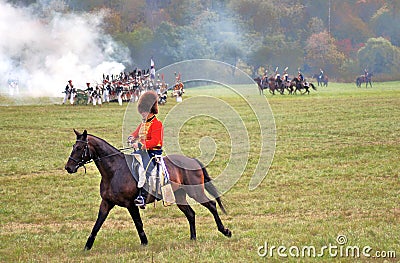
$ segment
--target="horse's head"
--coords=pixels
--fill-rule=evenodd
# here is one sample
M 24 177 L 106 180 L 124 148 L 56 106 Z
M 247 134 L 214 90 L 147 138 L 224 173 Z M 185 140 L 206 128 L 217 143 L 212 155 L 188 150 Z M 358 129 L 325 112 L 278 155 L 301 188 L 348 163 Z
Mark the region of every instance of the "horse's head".
M 74 131 L 76 135 L 76 141 L 73 147 L 72 151 L 66 164 L 65 167 L 68 173 L 74 173 L 81 167 L 91 160 L 91 156 L 89 147 L 88 142 L 87 133 L 86 129 L 82 134 L 77 131 L 74 128 Z

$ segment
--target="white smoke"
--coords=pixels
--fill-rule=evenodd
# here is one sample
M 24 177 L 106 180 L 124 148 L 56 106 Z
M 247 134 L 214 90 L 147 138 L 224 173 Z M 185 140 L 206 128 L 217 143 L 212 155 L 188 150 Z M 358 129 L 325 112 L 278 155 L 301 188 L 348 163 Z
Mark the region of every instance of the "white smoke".
M 0 92 L 7 93 L 9 80 L 18 80 L 20 91 L 31 96 L 54 96 L 61 97 L 68 80 L 73 80 L 74 87 L 84 89 L 86 81 L 95 84 L 95 82 L 101 82 L 103 74 L 118 74 L 126 68 L 122 63 L 129 61 L 128 49 L 117 45 L 109 35 L 105 34 L 101 27 L 105 13 L 100 12 L 80 14 L 72 13 L 62 13 L 51 10 L 44 12 L 38 12 L 38 7 L 17 7 L 0 0 L 0 35 L 1 39 L 0 44 Z

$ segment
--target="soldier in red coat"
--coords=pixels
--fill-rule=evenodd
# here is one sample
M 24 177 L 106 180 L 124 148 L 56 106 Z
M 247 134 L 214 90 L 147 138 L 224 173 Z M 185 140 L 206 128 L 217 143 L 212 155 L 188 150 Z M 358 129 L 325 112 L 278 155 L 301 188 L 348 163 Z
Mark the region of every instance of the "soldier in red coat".
M 157 119 L 156 114 L 158 114 L 158 95 L 153 91 L 149 91 L 141 95 L 138 104 L 138 111 L 142 117 L 142 121 L 135 130 L 129 135 L 128 140 L 135 149 L 139 149 L 138 153 L 140 153 L 142 157 L 143 165 L 147 172 L 139 173 L 139 182 L 138 180 L 139 195 L 135 200 L 136 206 L 144 207 L 145 203 L 143 187 L 147 178 L 155 166 L 155 161 L 151 158 L 162 154 L 163 136 L 163 124 Z

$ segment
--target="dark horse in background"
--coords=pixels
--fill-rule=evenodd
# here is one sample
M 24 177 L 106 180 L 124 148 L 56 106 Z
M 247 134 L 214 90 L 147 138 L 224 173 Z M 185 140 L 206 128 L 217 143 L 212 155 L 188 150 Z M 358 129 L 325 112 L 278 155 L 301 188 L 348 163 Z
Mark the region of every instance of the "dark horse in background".
M 294 78 L 293 80 L 295 84 L 295 89 L 294 94 L 298 94 L 297 93 L 298 90 L 301 94 L 305 94 L 305 93 L 309 94 L 310 92 L 310 88 L 314 89 L 312 90 L 317 90 L 317 89 L 313 83 L 304 81 L 300 81 L 298 78 Z M 301 91 L 304 90 L 304 92 Z
M 360 86 L 364 83 L 366 83 L 366 88 L 367 88 L 369 83 L 372 89 L 372 79 L 373 73 L 368 73 L 365 75 L 360 75 L 360 76 L 356 78 L 356 86 L 358 87 L 362 87 Z
M 328 76 L 319 74 L 315 74 L 312 76 L 315 80 L 316 79 L 318 86 L 323 86 L 327 87 L 328 86 L 328 82 L 329 82 Z
M 102 199 L 99 210 L 98 216 L 95 224 L 85 246 L 85 250 L 91 250 L 97 234 L 112 208 L 116 205 L 127 208 L 132 218 L 139 236 L 142 245 L 146 245 L 148 242 L 143 226 L 138 207 L 134 204 L 134 200 L 138 195 L 137 182 L 133 177 L 126 160 L 125 154 L 112 146 L 104 140 L 98 137 L 88 134 L 86 129 L 82 134 L 74 130 L 76 135 L 76 141 L 65 167 L 68 173 L 75 173 L 79 168 L 92 161 L 94 162 L 101 174 L 100 193 Z M 176 203 L 180 210 L 185 214 L 190 226 L 190 238 L 196 240 L 195 213 L 186 200 L 187 195 L 206 207 L 213 215 L 219 231 L 227 237 L 231 237 L 232 234 L 230 230 L 224 227 L 217 211 L 216 202 L 208 198 L 205 193 L 204 189 L 214 196 L 220 207 L 225 214 L 225 211 L 217 190 L 212 183 L 210 178 L 206 170 L 198 160 L 178 155 L 170 155 L 163 158 L 170 176 L 172 188 L 174 192 Z M 148 196 L 147 202 L 154 202 L 155 196 L 150 201 Z

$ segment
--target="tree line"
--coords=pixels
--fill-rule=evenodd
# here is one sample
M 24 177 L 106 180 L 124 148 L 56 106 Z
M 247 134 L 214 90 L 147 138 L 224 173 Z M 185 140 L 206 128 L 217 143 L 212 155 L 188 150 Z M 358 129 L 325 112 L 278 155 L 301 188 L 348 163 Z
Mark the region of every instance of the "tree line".
M 151 56 L 155 58 L 158 68 L 183 60 L 198 58 L 207 58 L 220 60 L 237 66 L 253 76 L 261 74 L 267 69 L 272 70 L 289 67 L 289 72 L 296 73 L 299 68 L 306 74 L 315 74 L 321 69 L 332 78 L 347 81 L 353 81 L 355 75 L 364 73 L 364 68 L 383 80 L 400 79 L 400 0 L 343 0 L 339 1 L 323 0 L 89 0 L 85 1 L 75 0 L 57 0 L 67 7 L 66 12 L 95 12 L 102 10 L 107 12 L 103 29 L 115 39 L 129 48 L 132 63 L 139 65 L 148 65 Z M 35 0 L 14 2 L 29 4 L 34 4 Z

